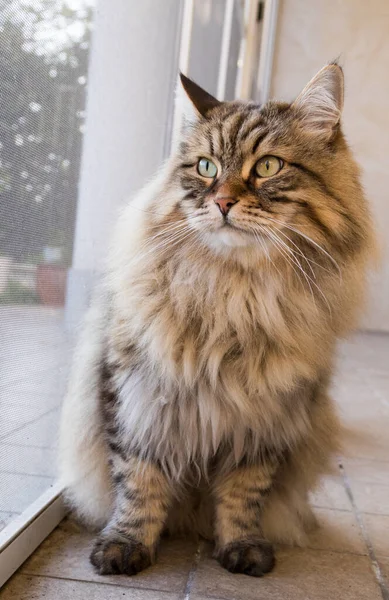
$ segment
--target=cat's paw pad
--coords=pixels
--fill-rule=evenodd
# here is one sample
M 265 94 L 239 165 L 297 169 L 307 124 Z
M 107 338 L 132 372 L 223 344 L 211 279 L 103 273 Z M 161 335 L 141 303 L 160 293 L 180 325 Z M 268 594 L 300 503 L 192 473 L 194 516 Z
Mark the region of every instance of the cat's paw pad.
M 224 568 L 233 573 L 241 573 L 256 577 L 260 577 L 272 570 L 275 564 L 275 560 L 273 548 L 271 544 L 265 540 L 261 539 L 252 539 L 233 542 L 219 549 L 216 554 L 216 558 Z
M 150 566 L 151 564 L 151 557 L 149 549 L 140 542 L 129 538 L 125 538 L 121 537 L 102 537 L 97 540 L 90 556 L 90 561 L 100 575 L 125 574 L 130 575 L 134 575 Z

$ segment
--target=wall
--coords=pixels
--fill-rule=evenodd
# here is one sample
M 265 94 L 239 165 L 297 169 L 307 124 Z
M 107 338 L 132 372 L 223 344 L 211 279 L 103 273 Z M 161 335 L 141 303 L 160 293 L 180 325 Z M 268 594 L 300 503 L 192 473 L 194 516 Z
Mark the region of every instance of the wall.
M 382 267 L 379 272 L 371 276 L 371 299 L 364 326 L 371 329 L 389 331 L 389 175 L 388 171 L 389 151 L 389 0 L 379 0 L 281 0 L 276 41 L 271 96 L 279 99 L 290 100 L 295 97 L 314 74 L 327 62 L 339 57 L 345 72 L 346 88 L 344 119 L 344 129 L 350 144 L 363 169 L 363 180 L 377 224 L 382 247 Z

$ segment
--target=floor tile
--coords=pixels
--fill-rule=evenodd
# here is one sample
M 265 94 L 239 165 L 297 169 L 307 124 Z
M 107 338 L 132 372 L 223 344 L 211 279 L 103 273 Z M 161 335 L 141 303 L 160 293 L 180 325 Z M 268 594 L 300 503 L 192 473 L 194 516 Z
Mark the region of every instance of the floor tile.
M 362 420 L 349 420 L 345 424 L 345 429 L 343 439 L 343 455 L 347 458 L 363 458 L 372 460 L 387 461 L 389 454 L 389 442 L 387 433 L 388 427 L 388 419 L 384 419 L 375 425 Z M 371 408 L 371 413 L 374 414 L 374 403 Z
M 339 353 L 340 357 L 347 356 L 348 361 L 352 362 L 355 367 L 363 370 L 368 368 L 377 372 L 388 373 L 387 355 L 388 349 L 388 335 L 384 335 L 366 332 L 360 332 L 350 337 L 350 339 L 339 346 Z
M 24 510 L 33 502 L 45 491 L 50 487 L 53 481 L 52 478 L 22 474 L 4 473 L 0 473 L 0 511 L 21 512 Z
M 338 476 L 324 478 L 319 488 L 311 496 L 311 502 L 314 507 L 336 509 L 351 511 L 352 508 L 341 477 Z
M 8 583 L 0 593 L 1 600 L 87 600 L 117 600 L 121 599 L 142 600 L 178 600 L 180 595 L 173 593 L 168 593 L 154 590 L 132 589 L 109 585 L 100 585 L 96 584 L 62 579 L 28 576 L 21 574 L 17 574 Z
M 351 425 L 355 422 L 356 427 L 361 424 L 369 430 L 374 429 L 379 431 L 383 424 L 382 420 L 389 420 L 389 404 L 382 395 L 371 385 L 365 390 L 359 388 L 360 384 L 354 383 L 354 387 L 358 385 L 358 390 L 354 391 L 351 384 L 348 389 L 348 395 L 344 394 L 343 396 L 337 398 L 342 418 Z M 371 410 L 374 405 L 374 411 Z
M 361 512 L 374 513 L 382 515 L 389 515 L 389 480 L 387 485 L 371 483 L 367 483 L 359 481 L 351 481 L 350 483 L 355 503 L 358 508 Z
M 389 516 L 385 515 L 379 515 L 363 514 L 362 519 L 374 551 L 377 556 L 389 558 Z
M 369 371 L 367 375 L 368 381 L 372 384 L 373 389 L 376 393 L 376 397 L 381 401 L 388 401 L 389 391 L 389 368 L 385 373 L 379 372 L 381 373 L 373 372 Z
M 108 583 L 119 586 L 158 589 L 169 591 L 183 592 L 185 587 L 189 572 L 193 564 L 196 546 L 193 542 L 180 540 L 162 540 L 156 564 L 135 577 L 117 576 L 102 577 L 96 574 L 89 561 L 89 557 L 94 537 L 81 529 L 74 526 L 72 522 L 64 521 L 29 560 L 23 568 L 23 572 L 55 577 L 72 578 L 85 581 L 93 581 L 99 583 Z
M 278 552 L 276 568 L 272 573 L 260 579 L 228 573 L 218 565 L 216 561 L 210 558 L 210 552 L 208 548 L 205 557 L 201 560 L 193 581 L 191 600 L 198 600 L 206 596 L 228 600 L 328 600 L 332 598 L 340 598 L 344 600 L 383 600 L 367 557 L 315 550 L 285 549 Z
M 309 535 L 308 547 L 315 549 L 330 550 L 342 552 L 349 552 L 359 554 L 367 554 L 367 549 L 354 514 L 350 512 L 320 508 L 315 508 L 315 514 L 318 518 L 319 528 Z
M 361 481 L 367 483 L 373 483 L 387 485 L 389 482 L 389 454 L 388 457 L 388 461 L 381 461 L 363 458 L 348 458 L 346 457 L 341 460 L 346 473 L 350 481 Z
M 355 374 L 349 375 L 340 374 L 335 380 L 332 390 L 332 397 L 340 408 L 342 413 L 347 413 L 348 408 L 362 410 L 366 405 L 366 398 L 371 397 L 372 391 L 370 386 L 365 379 L 361 379 L 355 376 Z

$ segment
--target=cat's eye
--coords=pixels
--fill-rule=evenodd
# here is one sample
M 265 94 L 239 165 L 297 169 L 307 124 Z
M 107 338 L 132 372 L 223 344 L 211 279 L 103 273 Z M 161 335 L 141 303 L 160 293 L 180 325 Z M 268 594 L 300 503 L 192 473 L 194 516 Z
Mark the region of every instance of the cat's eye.
M 218 170 L 216 165 L 210 160 L 206 158 L 201 158 L 198 163 L 197 168 L 198 173 L 202 176 L 208 178 L 214 178 L 217 174 Z
M 280 171 L 283 166 L 283 161 L 277 157 L 268 155 L 263 157 L 256 163 L 255 168 L 255 172 L 257 176 L 263 178 L 270 177 L 276 175 Z

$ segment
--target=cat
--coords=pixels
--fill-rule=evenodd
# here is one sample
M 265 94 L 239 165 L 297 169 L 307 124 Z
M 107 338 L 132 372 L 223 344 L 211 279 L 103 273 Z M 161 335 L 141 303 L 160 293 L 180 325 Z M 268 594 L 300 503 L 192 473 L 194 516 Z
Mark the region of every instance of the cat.
M 354 326 L 362 305 L 366 270 L 373 245 L 372 225 L 357 166 L 343 135 L 340 122 L 343 103 L 343 71 L 337 64 L 329 64 L 319 71 L 293 103 L 220 102 L 182 74 L 178 103 L 185 116 L 176 149 L 158 174 L 123 211 L 115 229 L 104 278 L 90 308 L 76 353 L 68 394 L 63 407 L 60 448 L 62 481 L 70 504 L 89 525 L 101 529 L 90 558 L 98 574 L 137 573 L 153 563 L 162 533 L 191 532 L 215 541 L 215 558 L 229 571 L 259 577 L 272 570 L 275 563 L 272 541 L 303 545 L 316 521 L 307 496 L 331 466 L 331 458 L 339 449 L 341 429 L 334 404 L 328 394 L 337 340 Z

